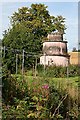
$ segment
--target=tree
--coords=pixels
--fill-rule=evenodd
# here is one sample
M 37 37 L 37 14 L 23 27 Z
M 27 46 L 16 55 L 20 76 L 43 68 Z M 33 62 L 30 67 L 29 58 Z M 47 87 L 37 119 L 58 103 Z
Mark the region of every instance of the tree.
M 48 34 L 49 33 L 53 31 L 57 30 L 62 33 L 64 33 L 65 28 L 64 19 L 62 16 L 59 16 L 55 17 L 50 15 L 48 9 L 47 11 L 47 6 L 46 6 L 43 4 L 32 4 L 30 8 L 26 7 L 19 8 L 18 11 L 19 12 L 14 12 L 10 19 L 11 23 L 11 28 L 7 30 L 5 34 L 4 32 L 4 36 L 2 42 L 3 46 L 6 46 L 11 51 L 13 49 L 18 49 L 22 52 L 23 49 L 29 53 L 30 52 L 34 52 L 35 54 L 39 54 L 42 50 L 42 41 L 48 38 L 46 38 Z M 11 56 L 12 56 L 10 52 L 8 50 L 6 57 L 6 63 L 8 58 L 9 58 L 8 64 L 6 65 L 11 66 L 12 63 Z M 26 58 L 25 57 L 26 61 L 25 64 L 29 65 L 30 64 L 34 64 L 35 57 L 30 57 L 30 59 Z M 13 69 L 10 67 L 8 67 L 9 70 Z M 13 58 L 15 56 L 14 54 Z M 11 62 L 9 62 L 10 60 Z

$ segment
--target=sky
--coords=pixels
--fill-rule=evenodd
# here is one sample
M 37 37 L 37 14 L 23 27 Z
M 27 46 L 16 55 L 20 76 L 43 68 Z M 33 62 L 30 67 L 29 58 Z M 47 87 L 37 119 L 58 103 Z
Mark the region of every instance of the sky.
M 5 2 L 6 1 L 4 0 L 4 2 L 0 2 L 0 32 L 1 30 L 0 34 L 0 38 L 1 40 L 3 36 L 2 35 L 3 31 L 8 29 L 10 26 L 10 18 L 13 13 L 19 9 L 17 8 L 20 8 L 24 6 L 27 7 L 31 7 L 29 6 L 33 3 L 42 3 L 46 5 L 47 6 L 49 7 L 47 8 L 51 16 L 52 14 L 53 16 L 62 15 L 65 19 L 66 17 L 66 21 L 65 22 L 67 30 L 65 32 L 66 34 L 64 36 L 64 40 L 66 39 L 68 42 L 68 51 L 72 51 L 73 47 L 79 48 L 78 47 L 78 2 L 74 1 L 76 2 L 66 2 L 68 1 L 64 2 L 49 2 L 46 0 L 48 2 L 41 2 L 43 1 L 37 2 L 20 2 L 16 0 L 18 2 L 7 2 L 9 1 Z

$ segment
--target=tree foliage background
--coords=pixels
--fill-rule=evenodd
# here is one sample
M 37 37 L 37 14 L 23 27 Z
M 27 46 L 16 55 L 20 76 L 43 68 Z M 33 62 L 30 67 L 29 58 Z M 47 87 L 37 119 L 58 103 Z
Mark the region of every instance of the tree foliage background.
M 13 64 L 13 62 L 15 59 L 15 58 L 17 51 L 17 49 L 20 53 L 21 54 L 23 49 L 28 52 L 34 52 L 35 54 L 39 54 L 42 50 L 42 42 L 47 39 L 47 34 L 53 32 L 57 30 L 62 34 L 63 34 L 66 28 L 65 27 L 65 23 L 64 25 L 65 20 L 66 19 L 61 16 L 56 16 L 58 17 L 53 16 L 52 17 L 47 9 L 47 8 L 48 7 L 43 4 L 32 4 L 30 8 L 29 7 L 25 7 L 19 8 L 17 12 L 14 12 L 10 19 L 11 25 L 11 26 L 7 31 L 6 29 L 3 35 L 2 45 L 6 47 L 6 57 L 5 61 L 9 70 L 13 72 L 15 68 L 15 64 Z M 25 66 L 30 67 L 34 64 L 35 58 L 33 57 L 25 57 Z M 19 55 L 18 65 L 19 64 L 20 66 L 21 56 L 21 55 Z M 12 67 L 13 65 L 13 69 Z

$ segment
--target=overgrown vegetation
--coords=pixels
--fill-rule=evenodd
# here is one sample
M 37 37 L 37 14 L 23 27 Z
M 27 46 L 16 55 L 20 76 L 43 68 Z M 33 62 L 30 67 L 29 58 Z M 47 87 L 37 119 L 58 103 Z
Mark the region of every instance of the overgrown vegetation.
M 68 67 L 56 66 L 46 66 L 45 70 L 43 65 L 38 65 L 37 68 L 38 72 L 36 73 L 40 76 L 53 77 L 58 77 L 56 78 L 62 77 L 60 78 L 68 77 L 72 77 L 79 76 L 79 66 L 77 65 L 69 65 Z
M 57 80 L 45 77 L 35 77 L 37 78 L 30 76 L 24 76 L 24 80 L 21 75 L 12 75 L 8 74 L 10 75 L 5 78 L 7 79 L 3 79 L 3 84 L 5 81 L 9 83 L 5 84 L 4 83 L 3 91 L 4 91 L 3 98 L 3 120 L 7 120 L 16 119 L 14 120 L 23 119 L 23 120 L 30 119 L 43 119 L 48 120 L 53 119 L 57 120 L 57 119 L 61 120 L 62 119 L 64 120 L 65 118 L 68 119 L 77 120 L 78 118 L 78 101 L 77 96 L 78 98 L 77 89 L 77 85 L 74 86 L 73 81 L 76 83 L 76 77 L 74 81 L 63 79 L 65 80 L 61 80 L 58 78 L 56 78 Z M 70 93 L 71 89 L 73 91 Z M 64 82 L 61 82 L 62 81 Z M 72 89 L 73 88 L 75 89 Z

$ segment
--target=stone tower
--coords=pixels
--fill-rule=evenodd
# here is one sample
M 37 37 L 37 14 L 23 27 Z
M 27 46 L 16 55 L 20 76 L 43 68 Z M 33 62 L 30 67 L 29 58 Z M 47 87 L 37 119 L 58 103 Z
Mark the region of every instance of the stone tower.
M 63 35 L 58 32 L 53 33 L 49 34 L 48 34 L 47 38 L 49 39 L 47 40 L 43 43 L 43 56 L 40 57 L 40 64 L 50 65 L 63 66 L 68 66 L 69 62 L 69 57 L 70 57 L 67 52 L 67 41 L 63 41 Z

